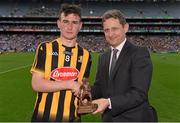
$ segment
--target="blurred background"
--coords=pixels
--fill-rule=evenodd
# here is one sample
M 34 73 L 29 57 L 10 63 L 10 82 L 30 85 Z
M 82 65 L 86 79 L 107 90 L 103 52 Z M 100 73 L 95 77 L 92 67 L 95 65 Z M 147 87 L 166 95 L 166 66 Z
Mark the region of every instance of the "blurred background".
M 150 102 L 157 110 L 159 118 L 159 121 L 163 122 L 176 121 L 180 121 L 180 0 L 1 0 L 0 3 L 0 121 L 30 121 L 33 109 L 36 94 L 31 87 L 31 79 L 30 68 L 33 61 L 35 49 L 40 42 L 49 41 L 56 38 L 61 34 L 56 24 L 59 9 L 62 3 L 72 3 L 80 5 L 82 7 L 83 23 L 83 27 L 80 32 L 78 37 L 78 41 L 81 46 L 87 48 L 93 54 L 93 63 L 91 71 L 91 84 L 93 84 L 97 65 L 98 55 L 108 49 L 108 45 L 106 44 L 102 28 L 101 17 L 106 10 L 113 9 L 118 9 L 122 11 L 127 18 L 127 21 L 130 26 L 127 36 L 129 41 L 138 46 L 147 47 L 151 55 L 154 69 L 152 82 L 149 94 Z M 83 116 L 83 121 L 101 121 L 99 115 L 89 115 L 91 114 Z

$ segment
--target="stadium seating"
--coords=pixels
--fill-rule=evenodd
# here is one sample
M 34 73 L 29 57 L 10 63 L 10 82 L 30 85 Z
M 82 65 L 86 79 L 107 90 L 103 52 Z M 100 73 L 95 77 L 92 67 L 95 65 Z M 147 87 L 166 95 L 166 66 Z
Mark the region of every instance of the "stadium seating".
M 101 21 L 101 16 L 106 10 L 111 9 L 119 9 L 127 16 L 127 20 L 130 25 L 130 28 L 128 34 L 128 40 L 137 45 L 142 46 L 148 47 L 149 51 L 156 52 L 180 52 L 180 36 L 179 38 L 180 30 L 180 12 L 179 5 L 180 7 L 180 2 L 139 2 L 105 1 L 100 1 L 94 2 L 93 0 L 80 3 L 82 7 L 83 22 L 84 24 L 78 38 L 79 44 L 91 51 L 100 52 L 104 52 L 108 47 L 105 41 L 102 28 Z M 38 0 L 26 1 L 25 0 L 19 1 L 10 2 L 5 0 L 1 0 L 0 3 L 0 52 L 31 51 L 35 51 L 35 49 L 39 43 L 45 41 L 54 39 L 58 36 L 60 32 L 56 25 L 56 21 L 59 8 L 62 2 L 57 0 L 51 2 L 47 0 L 43 1 Z M 68 0 L 69 3 L 73 1 Z

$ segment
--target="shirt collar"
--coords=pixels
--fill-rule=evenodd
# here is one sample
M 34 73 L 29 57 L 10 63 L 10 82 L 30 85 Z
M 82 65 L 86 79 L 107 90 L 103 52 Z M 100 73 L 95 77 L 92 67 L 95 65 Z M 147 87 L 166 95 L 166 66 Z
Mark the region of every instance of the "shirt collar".
M 114 49 L 118 49 L 118 51 L 121 51 L 127 39 L 125 38 L 123 42 L 121 43 L 116 47 L 115 48 L 111 46 L 111 51 Z

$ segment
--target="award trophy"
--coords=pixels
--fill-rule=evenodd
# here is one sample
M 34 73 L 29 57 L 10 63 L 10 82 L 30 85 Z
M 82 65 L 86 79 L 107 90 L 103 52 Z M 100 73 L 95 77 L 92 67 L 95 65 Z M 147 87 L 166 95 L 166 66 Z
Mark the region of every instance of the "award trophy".
M 88 80 L 87 78 L 83 78 L 82 85 L 80 87 L 80 92 L 78 96 L 79 98 L 78 108 L 77 110 L 78 114 L 83 114 L 90 113 L 94 112 L 97 108 L 98 106 L 97 104 L 93 104 L 92 102 L 91 89 L 90 84 L 89 86 Z

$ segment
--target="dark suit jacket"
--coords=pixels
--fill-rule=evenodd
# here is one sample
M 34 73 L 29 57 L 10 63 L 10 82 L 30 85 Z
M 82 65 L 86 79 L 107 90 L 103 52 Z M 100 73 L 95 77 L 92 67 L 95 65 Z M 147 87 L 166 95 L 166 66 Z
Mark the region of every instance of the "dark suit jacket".
M 105 112 L 102 115 L 103 122 L 104 121 L 157 121 L 157 116 L 155 111 L 153 107 L 149 105 L 148 100 L 148 92 L 151 80 L 152 74 L 152 65 L 149 53 L 147 49 L 146 48 L 142 48 L 135 46 L 129 42 L 127 40 L 125 44 L 126 45 L 124 45 L 116 63 L 115 69 L 114 69 L 111 77 L 109 77 L 109 64 L 111 51 L 110 50 L 101 55 L 100 57 L 98 69 L 96 77 L 96 81 L 93 87 L 92 88 L 92 95 L 93 99 L 104 98 L 110 98 L 112 107 L 112 109 L 107 108 Z

